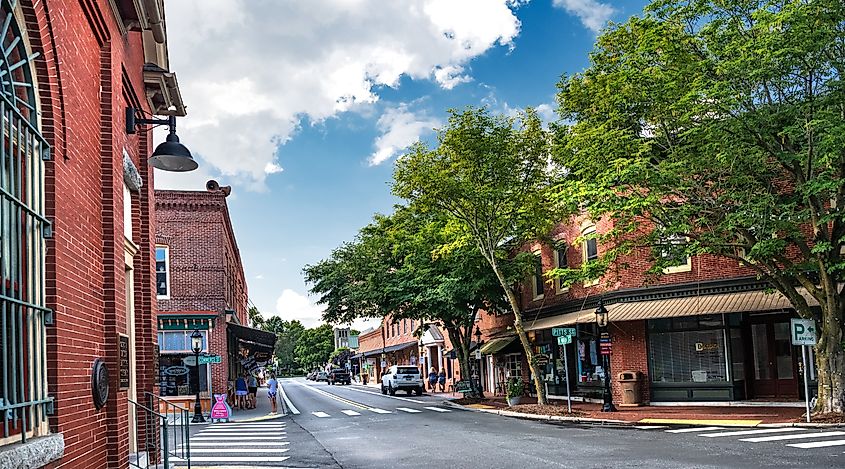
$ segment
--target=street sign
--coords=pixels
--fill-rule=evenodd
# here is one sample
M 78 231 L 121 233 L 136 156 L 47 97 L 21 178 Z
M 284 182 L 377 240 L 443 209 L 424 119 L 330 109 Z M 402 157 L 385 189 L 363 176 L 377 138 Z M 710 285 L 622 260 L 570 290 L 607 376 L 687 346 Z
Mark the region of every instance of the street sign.
M 568 336 L 559 336 L 557 337 L 557 341 L 558 345 L 562 345 L 571 344 L 572 342 L 572 336 L 566 335 Z
M 816 345 L 817 341 L 817 337 L 815 324 L 812 319 L 801 319 L 793 318 L 791 321 L 791 339 L 792 345 Z
M 222 363 L 222 357 L 219 355 L 210 355 L 206 356 L 200 356 L 199 359 L 199 363 L 200 365 L 205 364 L 218 364 Z
M 552 335 L 555 337 L 570 336 L 575 336 L 576 334 L 576 329 L 574 328 L 552 328 Z
M 191 356 L 187 356 L 182 359 L 183 364 L 188 367 L 191 367 L 196 366 L 196 356 L 192 355 Z

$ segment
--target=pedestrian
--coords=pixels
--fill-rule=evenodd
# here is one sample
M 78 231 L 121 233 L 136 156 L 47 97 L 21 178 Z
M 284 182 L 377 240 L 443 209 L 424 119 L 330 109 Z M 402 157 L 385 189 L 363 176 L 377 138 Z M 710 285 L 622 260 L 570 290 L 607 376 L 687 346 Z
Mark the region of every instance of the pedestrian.
M 436 388 L 437 378 L 438 377 L 436 369 L 432 366 L 429 371 L 428 378 L 429 389 L 431 392 L 435 392 Z
M 438 377 L 438 383 L 440 387 L 440 392 L 445 392 L 446 374 L 444 369 L 441 369 L 439 374 Z
M 246 374 L 243 374 L 237 378 L 236 383 L 236 408 L 241 410 L 245 409 L 246 400 L 248 393 L 248 388 L 246 380 Z
M 266 383 L 268 388 L 268 396 L 271 402 L 271 413 L 276 415 L 277 411 L 277 402 L 276 398 L 277 392 L 277 388 L 278 384 L 275 375 L 272 371 L 269 376 L 270 376 Z
M 250 374 L 247 382 L 248 386 L 248 407 L 253 409 L 256 408 L 257 402 L 257 394 L 258 384 L 257 379 L 254 374 Z

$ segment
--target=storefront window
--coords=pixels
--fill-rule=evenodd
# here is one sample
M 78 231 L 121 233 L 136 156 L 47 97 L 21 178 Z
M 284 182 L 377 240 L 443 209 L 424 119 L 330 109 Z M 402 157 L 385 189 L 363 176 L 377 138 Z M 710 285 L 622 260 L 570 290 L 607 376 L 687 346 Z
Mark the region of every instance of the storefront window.
M 598 327 L 594 324 L 584 324 L 577 327 L 577 377 L 580 384 L 588 384 L 600 385 L 604 375 L 604 371 L 602 365 L 602 358 L 599 353 L 598 336 Z
M 517 378 L 521 378 L 522 375 L 521 370 L 521 354 L 509 354 L 505 356 L 505 362 L 506 378 L 516 377 Z
M 194 366 L 185 366 L 184 358 L 189 357 L 193 358 L 193 354 L 162 354 L 160 358 L 161 386 L 161 396 L 178 396 L 191 395 L 196 393 L 195 376 Z M 208 392 L 207 371 L 207 365 L 204 364 L 199 366 L 200 384 L 200 392 Z
M 723 323 L 720 316 L 702 316 L 649 321 L 649 350 L 652 381 L 656 383 L 723 383 L 727 381 L 725 331 L 720 327 Z M 705 329 L 714 326 L 720 328 L 712 329 Z

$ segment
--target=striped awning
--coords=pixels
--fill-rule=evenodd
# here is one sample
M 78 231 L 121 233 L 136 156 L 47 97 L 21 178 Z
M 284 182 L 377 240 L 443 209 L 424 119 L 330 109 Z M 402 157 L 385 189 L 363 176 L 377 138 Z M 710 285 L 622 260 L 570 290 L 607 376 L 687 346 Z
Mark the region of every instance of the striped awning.
M 753 291 L 706 295 L 607 304 L 608 321 L 615 322 L 689 316 L 732 313 L 737 312 L 759 312 L 784 310 L 794 308 L 789 300 L 779 292 L 770 293 L 760 290 Z M 593 308 L 523 322 L 523 327 L 528 331 L 596 322 L 595 309 Z M 800 293 L 806 298 L 811 306 L 818 306 L 817 301 L 804 290 L 799 288 Z

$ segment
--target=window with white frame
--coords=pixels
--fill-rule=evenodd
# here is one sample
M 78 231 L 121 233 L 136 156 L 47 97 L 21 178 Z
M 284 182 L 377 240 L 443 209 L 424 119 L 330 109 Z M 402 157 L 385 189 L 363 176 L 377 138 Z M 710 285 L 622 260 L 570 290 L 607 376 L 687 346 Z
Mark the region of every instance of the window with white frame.
M 168 299 L 170 296 L 170 281 L 169 254 L 169 250 L 168 246 L 156 245 L 156 288 L 157 298 L 162 299 Z
M 595 225 L 589 225 L 582 230 L 582 236 L 584 240 L 582 244 L 582 258 L 584 264 L 594 261 L 598 259 L 598 253 L 596 231 Z M 599 279 L 584 282 L 584 286 L 592 286 L 599 283 Z
M 158 331 L 158 344 L 162 353 L 193 353 L 191 336 L 194 330 L 179 330 L 177 331 Z M 207 334 L 206 330 L 199 330 L 202 337 L 202 351 L 208 351 Z
M 684 251 L 684 247 L 689 240 L 684 236 L 679 234 L 674 234 L 661 239 L 658 253 L 660 257 L 669 263 L 668 266 L 663 269 L 664 273 L 686 272 L 691 270 L 691 259 Z
M 533 295 L 535 299 L 543 297 L 545 288 L 545 284 L 543 276 L 543 272 L 542 257 L 540 251 L 534 253 L 535 257 L 534 264 L 534 272 L 532 280 L 533 288 Z
M 505 365 L 507 373 L 507 378 L 522 378 L 521 365 L 522 361 L 521 354 L 507 354 L 505 357 Z

